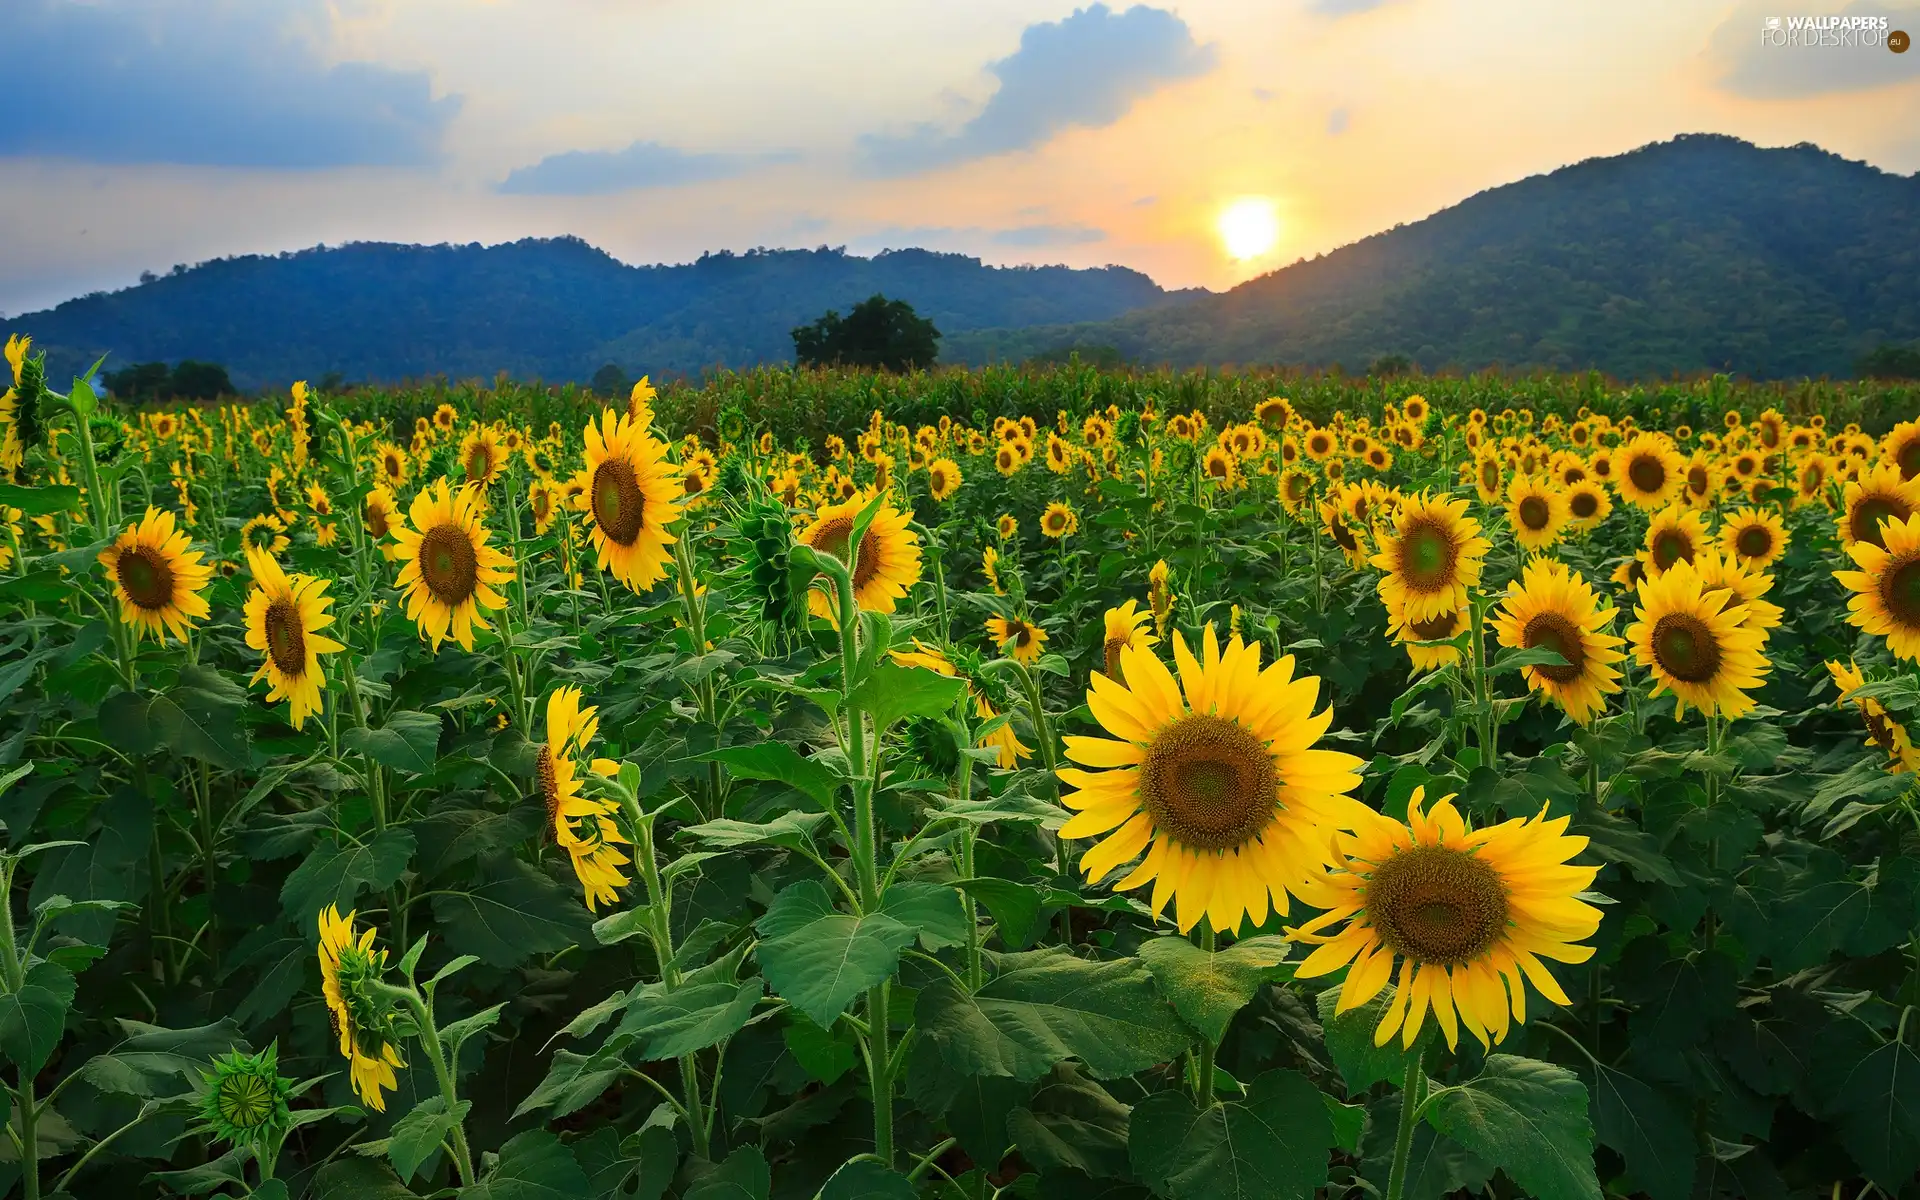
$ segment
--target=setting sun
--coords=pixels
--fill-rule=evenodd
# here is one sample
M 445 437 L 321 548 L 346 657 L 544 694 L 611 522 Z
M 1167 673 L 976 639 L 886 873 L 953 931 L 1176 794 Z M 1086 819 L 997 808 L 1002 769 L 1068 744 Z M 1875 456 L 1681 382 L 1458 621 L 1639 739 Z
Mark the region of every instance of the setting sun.
M 1245 197 L 1234 202 L 1222 210 L 1217 220 L 1217 230 L 1227 254 L 1237 262 L 1258 258 L 1273 249 L 1279 237 L 1279 218 L 1273 201 L 1264 197 Z

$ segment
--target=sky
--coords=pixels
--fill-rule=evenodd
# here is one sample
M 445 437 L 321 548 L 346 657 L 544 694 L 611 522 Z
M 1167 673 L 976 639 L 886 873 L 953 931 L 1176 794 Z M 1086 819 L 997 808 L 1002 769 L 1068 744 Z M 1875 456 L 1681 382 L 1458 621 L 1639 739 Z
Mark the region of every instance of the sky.
M 1920 171 L 1920 49 L 1766 46 L 1765 19 L 1795 14 L 1779 0 L 1162 0 L 1137 5 L 995 0 L 6 0 L 7 84 L 0 110 L 0 313 L 16 314 L 210 258 L 364 240 L 495 243 L 530 236 L 578 235 L 629 262 L 687 262 L 706 250 L 834 245 L 864 254 L 908 245 L 963 252 L 993 263 L 1125 264 L 1171 287 L 1223 287 L 1446 207 L 1488 187 L 1687 132 L 1722 132 L 1770 146 L 1809 142 L 1903 175 Z M 1878 18 L 1920 36 L 1920 0 L 1855 0 L 1798 14 Z

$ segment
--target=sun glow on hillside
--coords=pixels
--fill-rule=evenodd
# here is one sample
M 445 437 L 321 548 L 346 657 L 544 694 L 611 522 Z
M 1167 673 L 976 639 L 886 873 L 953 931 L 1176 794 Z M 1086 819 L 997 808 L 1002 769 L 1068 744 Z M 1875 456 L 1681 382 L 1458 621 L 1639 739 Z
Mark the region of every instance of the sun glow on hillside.
M 1278 241 L 1280 229 L 1278 213 L 1274 203 L 1270 198 L 1254 196 L 1237 199 L 1221 211 L 1216 221 L 1216 228 L 1227 255 L 1238 263 L 1259 258 L 1272 250 Z

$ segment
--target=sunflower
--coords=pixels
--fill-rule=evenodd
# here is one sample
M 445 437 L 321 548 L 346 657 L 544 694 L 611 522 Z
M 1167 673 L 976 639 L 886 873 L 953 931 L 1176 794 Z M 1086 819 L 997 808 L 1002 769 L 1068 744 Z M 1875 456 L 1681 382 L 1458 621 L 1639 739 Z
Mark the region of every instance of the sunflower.
M 1334 452 L 1338 443 L 1330 431 L 1323 429 L 1312 429 L 1306 435 L 1304 445 L 1305 453 L 1312 462 L 1325 463 Z
M 1332 722 L 1331 708 L 1313 713 L 1320 682 L 1315 676 L 1295 678 L 1291 655 L 1261 670 L 1261 646 L 1233 637 L 1223 650 L 1210 623 L 1197 659 L 1177 631 L 1172 639 L 1179 680 L 1149 648 L 1128 646 L 1121 653 L 1125 684 L 1097 672 L 1091 678 L 1086 703 L 1109 737 L 1066 737 L 1066 756 L 1080 766 L 1107 770 L 1058 769 L 1061 782 L 1074 789 L 1062 802 L 1077 812 L 1059 831 L 1062 838 L 1102 838 L 1078 860 L 1088 880 L 1098 880 L 1145 851 L 1144 860 L 1113 886 L 1123 891 L 1152 882 L 1151 908 L 1156 916 L 1174 900 L 1178 928 L 1187 932 L 1204 917 L 1217 933 L 1265 923 L 1270 907 L 1283 915 L 1327 864 L 1330 836 L 1365 819 L 1366 811 L 1350 794 L 1358 785 L 1361 760 L 1343 753 L 1312 748 Z
M 1472 465 L 1472 478 L 1476 491 L 1482 502 L 1491 505 L 1499 502 L 1503 493 L 1504 470 L 1501 456 L 1489 447 L 1476 455 Z
M 1389 607 L 1400 606 L 1409 621 L 1425 621 L 1456 610 L 1466 603 L 1468 590 L 1480 580 L 1482 559 L 1491 544 L 1480 535 L 1479 523 L 1466 515 L 1469 501 L 1420 493 L 1406 500 L 1397 515 L 1393 532 L 1380 537 L 1380 551 L 1370 561 L 1383 572 L 1377 588 Z
M 1838 529 L 1843 545 L 1850 549 L 1857 544 L 1884 545 L 1882 528 L 1885 522 L 1907 519 L 1920 510 L 1920 478 L 1904 481 L 1898 468 L 1883 465 L 1863 472 L 1860 478 L 1848 482 L 1844 490 L 1842 515 L 1838 518 Z
M 1688 504 L 1697 509 L 1712 507 L 1720 492 L 1723 484 L 1721 470 L 1704 450 L 1696 450 L 1684 466 L 1682 492 Z
M 1256 405 L 1253 412 L 1254 418 L 1264 426 L 1274 429 L 1284 429 L 1290 422 L 1294 414 L 1293 407 L 1288 399 L 1281 397 L 1269 397 Z
M 376 443 L 375 452 L 376 474 L 379 480 L 390 488 L 403 488 L 409 478 L 410 462 L 408 453 L 392 442 L 383 441 Z
M 318 632 L 332 624 L 334 617 L 326 611 L 334 600 L 325 594 L 329 581 L 302 574 L 286 575 L 272 555 L 250 548 L 246 553 L 255 584 L 244 605 L 247 646 L 265 655 L 250 684 L 265 678 L 270 686 L 267 703 L 289 700 L 289 722 L 298 730 L 308 715 L 320 712 L 326 680 L 317 656 L 342 650 L 344 645 Z
M 324 999 L 341 1055 L 349 1060 L 351 1085 L 362 1100 L 377 1111 L 385 1112 L 384 1091 L 398 1089 L 394 1068 L 406 1066 L 393 1043 L 397 1037 L 392 1000 L 379 990 L 388 952 L 373 950 L 378 928 L 371 926 L 356 938 L 353 926 L 357 913 L 352 911 L 342 918 L 334 905 L 318 914 L 319 943 L 317 951 L 322 978 Z
M 996 471 L 1004 477 L 1011 477 L 1019 472 L 1025 464 L 1026 459 L 1021 452 L 1018 443 L 1002 442 L 995 451 L 994 463 Z
M 1079 518 L 1070 506 L 1057 501 L 1049 503 L 1040 520 L 1041 532 L 1048 538 L 1061 539 L 1077 531 Z
M 434 428 L 441 433 L 451 433 L 458 419 L 459 413 L 451 404 L 443 403 L 436 407 L 431 418 Z
M 269 513 L 255 516 L 245 523 L 240 532 L 240 544 L 243 551 L 258 549 L 273 555 L 283 552 L 289 543 L 286 533 L 287 524 L 276 515 Z
M 1578 944 L 1598 930 L 1600 911 L 1580 898 L 1599 870 L 1567 864 L 1587 846 L 1588 838 L 1565 834 L 1570 817 L 1517 819 L 1471 831 L 1448 795 L 1428 808 L 1422 786 L 1410 796 L 1406 823 L 1365 811 L 1354 832 L 1334 838 L 1340 868 L 1302 898 L 1327 910 L 1288 936 L 1321 944 L 1300 964 L 1297 975 L 1314 978 L 1348 966 L 1336 1007 L 1343 1012 L 1364 1004 L 1393 981 L 1395 991 L 1373 1039 L 1383 1046 L 1398 1033 L 1405 1049 L 1415 1045 L 1429 1007 L 1451 1048 L 1457 1046 L 1459 1024 L 1485 1045 L 1502 1042 L 1514 1023 L 1525 1023 L 1527 982 L 1552 1003 L 1567 1006 L 1571 1002 L 1540 958 L 1579 964 L 1592 956 L 1592 947 Z
M 1848 604 L 1848 621 L 1867 633 L 1885 637 L 1891 654 L 1900 659 L 1920 662 L 1920 514 L 1903 520 L 1887 520 L 1880 525 L 1884 546 L 1861 540 L 1846 548 L 1858 570 L 1834 572 L 1835 579 L 1854 593 Z
M 999 577 L 998 565 L 1000 556 L 996 547 L 989 545 L 982 549 L 982 571 L 995 594 L 1006 594 Z
M 1783 608 L 1761 598 L 1773 588 L 1774 576 L 1748 564 L 1736 555 L 1726 554 L 1710 546 L 1692 562 L 1706 591 L 1725 590 L 1732 593 L 1732 603 L 1746 607 L 1745 625 L 1766 633 L 1779 626 L 1784 616 Z
M 1002 541 L 1011 540 L 1017 536 L 1019 527 L 1017 518 L 1008 513 L 1003 513 L 996 520 L 996 531 L 998 536 Z
M 1356 569 L 1362 569 L 1367 565 L 1369 558 L 1363 531 L 1349 524 L 1346 513 L 1335 499 L 1327 499 L 1320 504 L 1320 513 L 1324 529 L 1345 557 L 1350 565 Z
M 1460 649 L 1452 644 L 1431 645 L 1421 643 L 1445 643 L 1458 636 L 1467 625 L 1468 611 L 1464 606 L 1456 611 L 1420 621 L 1407 621 L 1403 609 L 1388 606 L 1388 634 L 1405 648 L 1414 669 L 1424 671 L 1455 664 L 1461 661 Z
M 1910 481 L 1920 477 L 1920 421 L 1910 420 L 1896 425 L 1881 441 L 1881 457 L 1884 464 L 1898 470 L 1903 479 Z
M 149 506 L 140 522 L 129 524 L 112 545 L 100 553 L 97 561 L 104 567 L 120 603 L 123 623 L 134 626 L 137 638 L 150 633 L 163 644 L 168 630 L 184 642 L 191 620 L 208 617 L 209 607 L 201 593 L 210 581 L 211 567 L 202 563 L 202 552 L 189 550 L 188 534 L 177 530 L 173 513 Z
M 917 534 L 908 527 L 912 516 L 884 502 L 864 532 L 854 563 L 853 588 L 856 605 L 862 611 L 890 613 L 920 576 L 921 556 Z M 812 523 L 800 533 L 799 540 L 820 552 L 831 553 L 845 563 L 849 558 L 848 544 L 856 519 L 871 500 L 862 493 L 849 501 L 820 507 Z M 810 610 L 817 616 L 834 620 L 833 609 L 821 591 L 810 592 Z
M 1699 514 L 1689 508 L 1676 505 L 1662 511 L 1651 520 L 1645 538 L 1649 573 L 1657 576 L 1679 562 L 1691 562 L 1710 542 L 1710 536 Z
M 584 432 L 583 473 L 588 481 L 584 496 L 590 538 L 596 552 L 598 565 L 637 593 L 645 592 L 665 577 L 674 539 L 666 527 L 679 517 L 682 483 L 666 456 L 666 448 L 630 417 L 606 408 L 597 425 L 589 420 Z
M 1044 629 L 1019 617 L 1005 618 L 994 616 L 985 621 L 985 631 L 994 645 L 1022 664 L 1032 665 L 1042 656 L 1048 636 Z
M 942 457 L 934 460 L 928 467 L 927 471 L 930 493 L 934 500 L 943 502 L 951 498 L 958 490 L 964 478 L 958 465 L 950 458 Z
M 1152 618 L 1151 610 L 1140 609 L 1136 600 L 1129 599 L 1118 607 L 1106 609 L 1104 616 L 1103 659 L 1105 673 L 1117 682 L 1124 683 L 1124 675 L 1121 665 L 1121 651 L 1129 646 L 1144 648 L 1157 644 L 1158 638 L 1143 628 Z
M 1798 508 L 1817 503 L 1831 508 L 1828 486 L 1832 472 L 1830 462 L 1824 454 L 1813 452 L 1803 458 L 1796 469 L 1793 507 Z
M 1601 608 L 1591 585 L 1560 562 L 1537 558 L 1528 561 L 1520 578 L 1511 582 L 1500 607 L 1495 611 L 1493 626 L 1501 644 L 1512 649 L 1549 648 L 1566 660 L 1565 665 L 1530 665 L 1521 669 L 1530 688 L 1547 696 L 1578 724 L 1585 725 L 1604 708 L 1604 696 L 1620 690 L 1620 672 L 1612 665 L 1623 660 L 1623 639 L 1610 633 L 1615 614 L 1613 607 Z
M 1202 463 L 1202 476 L 1217 486 L 1233 486 L 1238 483 L 1240 475 L 1238 464 L 1232 452 L 1224 447 L 1214 446 L 1207 450 Z
M 1033 749 L 1020 742 L 1010 720 L 979 739 L 977 744 L 980 749 L 992 749 L 998 752 L 997 765 L 1002 769 L 1013 769 L 1020 761 L 1031 757 Z M 978 693 L 974 696 L 976 713 L 983 721 L 991 721 L 999 715 L 983 693 Z
M 535 523 L 535 534 L 543 534 L 548 531 L 559 508 L 554 485 L 543 479 L 537 478 L 528 483 L 528 506 Z
M 600 903 L 617 902 L 617 889 L 631 882 L 619 869 L 632 861 L 617 847 L 629 843 L 614 820 L 616 804 L 582 795 L 577 760 L 586 753 L 597 735 L 597 708 L 580 706 L 581 694 L 578 688 L 563 685 L 549 695 L 546 707 L 546 740 L 537 747 L 535 771 L 549 829 L 556 843 L 567 851 L 590 912 Z
M 1859 711 L 1867 728 L 1868 744 L 1880 748 L 1887 756 L 1886 769 L 1893 774 L 1920 772 L 1920 756 L 1906 728 L 1873 698 L 1858 698 L 1851 701 Z M 1826 666 L 1840 693 L 1839 703 L 1845 704 L 1867 682 L 1852 660 L 1844 668 L 1836 661 L 1828 661 Z
M 1587 532 L 1603 524 L 1612 511 L 1611 500 L 1604 486 L 1590 478 L 1573 485 L 1566 490 L 1565 497 L 1569 520 L 1569 529 L 1577 533 Z
M 1640 508 L 1649 510 L 1662 507 L 1674 498 L 1684 484 L 1684 465 L 1678 453 L 1663 435 L 1652 433 L 1639 433 L 1616 453 L 1612 465 L 1612 479 L 1624 499 Z
M 369 491 L 362 503 L 361 513 L 364 525 L 370 536 L 377 540 L 385 540 L 397 521 L 399 507 L 396 498 L 384 485 L 376 484 Z
M 482 523 L 477 496 L 466 488 L 452 489 L 444 477 L 414 496 L 409 512 L 411 527 L 404 522 L 393 525 L 394 559 L 404 564 L 395 582 L 407 599 L 407 615 L 430 641 L 435 652 L 450 635 L 466 650 L 473 650 L 473 628 L 490 629 L 482 613 L 505 606 L 505 600 L 492 586 L 510 580 L 515 564 L 511 558 L 487 545 L 490 535 Z
M 1515 476 L 1508 487 L 1506 514 L 1518 545 L 1529 551 L 1543 550 L 1557 542 L 1569 518 L 1565 494 L 1539 477 L 1524 474 Z
M 1303 506 L 1311 501 L 1313 486 L 1312 476 L 1297 467 L 1289 467 L 1280 473 L 1276 486 L 1282 506 L 1289 515 L 1298 515 Z
M 1790 539 L 1779 515 L 1769 511 L 1749 507 L 1737 510 L 1728 517 L 1720 532 L 1720 541 L 1725 552 L 1742 560 L 1754 568 L 1763 569 L 1780 557 Z
M 1655 683 L 1653 697 L 1670 691 L 1676 698 L 1675 717 L 1681 719 L 1690 704 L 1711 715 L 1739 718 L 1755 706 L 1746 690 L 1759 687 L 1770 666 L 1762 650 L 1767 634 L 1749 624 L 1745 607 L 1736 603 L 1731 590 L 1707 589 L 1691 562 L 1679 561 L 1663 574 L 1643 579 L 1638 586 L 1637 621 L 1625 630 L 1637 662 L 1651 670 Z
M 1171 587 L 1169 566 L 1163 558 L 1150 569 L 1148 577 L 1148 606 L 1153 615 L 1157 634 L 1164 634 L 1178 596 Z
M 468 488 L 485 488 L 498 478 L 507 459 L 498 437 L 491 427 L 475 424 L 462 439 L 459 449 L 459 459 Z

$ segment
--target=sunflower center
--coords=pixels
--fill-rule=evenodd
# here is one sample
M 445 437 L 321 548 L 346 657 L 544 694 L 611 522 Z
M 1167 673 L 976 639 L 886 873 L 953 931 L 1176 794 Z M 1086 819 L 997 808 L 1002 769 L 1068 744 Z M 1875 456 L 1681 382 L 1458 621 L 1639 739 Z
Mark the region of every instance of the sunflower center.
M 1665 487 L 1667 479 L 1666 467 L 1657 457 L 1643 455 L 1633 460 L 1629 465 L 1627 474 L 1636 489 L 1644 493 L 1658 493 Z
M 1569 505 L 1571 513 L 1578 519 L 1585 520 L 1594 516 L 1598 509 L 1598 500 L 1591 492 L 1577 492 L 1570 498 Z
M 1354 535 L 1338 517 L 1330 518 L 1329 532 L 1339 546 L 1345 551 L 1351 551 L 1357 548 L 1358 543 Z
M 381 503 L 369 502 L 364 506 L 363 513 L 365 522 L 370 532 L 377 538 L 385 538 L 390 530 L 390 523 L 387 509 Z
M 1374 870 L 1366 886 L 1366 911 L 1387 947 L 1415 962 L 1454 966 L 1470 962 L 1487 953 L 1499 940 L 1507 926 L 1509 911 L 1507 889 L 1494 868 L 1471 854 L 1450 847 L 1420 845 L 1394 854 Z
M 1454 636 L 1459 626 L 1459 612 L 1449 612 L 1430 619 L 1413 621 L 1408 624 L 1408 628 L 1419 641 L 1434 641 L 1450 639 Z
M 117 562 L 117 577 L 121 586 L 135 606 L 148 610 L 158 610 L 166 607 L 173 599 L 174 572 L 164 556 L 154 548 L 142 545 L 122 553 Z
M 443 524 L 433 528 L 423 536 L 418 558 L 421 578 L 436 601 L 448 606 L 458 605 L 473 596 L 478 584 L 478 561 L 474 547 L 465 530 L 454 524 Z
M 1148 749 L 1141 770 L 1141 795 L 1156 825 L 1188 849 L 1221 850 L 1243 845 L 1261 833 L 1273 819 L 1278 802 L 1279 778 L 1267 746 L 1237 722 L 1213 715 L 1189 715 L 1163 728 Z
M 491 470 L 491 455 L 485 444 L 475 446 L 469 454 L 464 465 L 468 480 L 477 480 L 485 478 Z
M 1528 648 L 1544 648 L 1552 650 L 1566 660 L 1566 665 L 1535 665 L 1532 670 L 1555 683 L 1570 683 L 1580 677 L 1585 658 L 1584 643 L 1578 628 L 1566 615 L 1555 612 L 1543 612 L 1534 616 L 1523 629 L 1523 643 Z
M 1882 575 L 1881 593 L 1883 602 L 1890 615 L 1900 624 L 1910 629 L 1920 627 L 1920 555 L 1914 555 Z
M 1107 638 L 1103 646 L 1104 656 L 1105 674 L 1114 681 L 1124 683 L 1120 662 L 1121 652 L 1129 643 L 1129 639 L 1125 636 Z
M 1772 550 L 1772 538 L 1769 528 L 1759 525 L 1753 525 L 1742 529 L 1735 538 L 1736 549 L 1743 557 L 1756 559 L 1765 557 Z
M 282 675 L 298 677 L 304 673 L 306 666 L 306 649 L 304 625 L 298 608 L 292 600 L 284 597 L 272 602 L 265 611 L 263 618 L 264 637 L 269 658 Z
M 1909 438 L 1897 449 L 1896 460 L 1904 479 L 1912 479 L 1920 475 L 1920 434 Z
M 1704 467 L 1694 466 L 1689 469 L 1686 478 L 1689 491 L 1696 496 L 1704 496 L 1708 493 L 1710 485 L 1710 478 Z
M 1694 556 L 1691 539 L 1678 531 L 1666 530 L 1656 536 L 1650 549 L 1653 563 L 1663 572 L 1683 560 L 1691 562 Z
M 833 554 L 844 563 L 848 558 L 848 543 L 854 522 L 852 517 L 839 516 L 830 519 L 823 524 L 813 543 L 816 548 Z M 865 587 L 879 572 L 879 543 L 870 526 L 861 541 L 853 582 L 856 589 Z
M 1500 480 L 1500 473 L 1497 464 L 1486 462 L 1481 466 L 1481 479 L 1483 488 L 1490 491 L 1498 488 Z
M 1714 633 L 1700 618 L 1688 613 L 1668 613 L 1656 623 L 1651 637 L 1653 653 L 1661 668 L 1672 677 L 1685 683 L 1702 683 L 1715 678 L 1723 656 Z
M 537 749 L 536 772 L 539 789 L 546 808 L 548 829 L 556 828 L 559 812 L 559 800 L 555 760 L 550 746 L 542 742 Z
M 1403 536 L 1400 560 L 1403 573 L 1416 590 L 1427 591 L 1437 590 L 1451 582 L 1456 555 L 1455 545 L 1444 529 L 1430 522 L 1422 520 L 1413 524 Z
M 264 1123 L 271 1108 L 266 1081 L 254 1074 L 235 1074 L 221 1080 L 218 1092 L 219 1109 L 223 1118 L 234 1127 L 241 1129 L 252 1129 Z
M 1551 513 L 1550 505 L 1545 499 L 1537 496 L 1528 496 L 1521 501 L 1518 511 L 1522 524 L 1530 531 L 1537 532 L 1545 529 L 1549 524 Z
M 635 543 L 643 524 L 644 497 L 631 466 L 624 461 L 609 459 L 601 463 L 595 470 L 591 487 L 591 506 L 596 522 L 604 535 L 617 544 L 625 546 Z
M 1906 504 L 1892 497 L 1872 496 L 1863 500 L 1855 507 L 1850 523 L 1850 532 L 1854 540 L 1867 542 L 1884 549 L 1885 543 L 1881 528 L 1882 522 L 1889 520 L 1905 520 L 1912 514 Z

